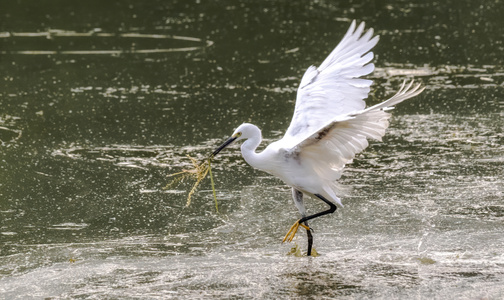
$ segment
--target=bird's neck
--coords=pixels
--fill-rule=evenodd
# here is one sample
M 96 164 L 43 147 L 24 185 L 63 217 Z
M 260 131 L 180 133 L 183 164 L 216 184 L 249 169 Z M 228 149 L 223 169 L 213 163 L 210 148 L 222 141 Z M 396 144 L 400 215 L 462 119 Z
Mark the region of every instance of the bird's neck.
M 241 145 L 241 149 L 242 155 L 247 163 L 253 167 L 256 168 L 260 169 L 265 170 L 267 166 L 263 166 L 265 161 L 260 158 L 261 154 L 262 153 L 256 153 L 256 150 L 263 138 L 259 135 L 248 139 Z

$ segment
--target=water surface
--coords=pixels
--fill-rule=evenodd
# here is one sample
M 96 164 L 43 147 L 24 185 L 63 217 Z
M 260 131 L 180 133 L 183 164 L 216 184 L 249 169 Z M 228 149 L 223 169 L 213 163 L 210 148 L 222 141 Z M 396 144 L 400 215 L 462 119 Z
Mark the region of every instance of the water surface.
M 363 1 L 354 5 L 324 0 L 305 5 L 283 1 L 163 2 L 124 1 L 121 5 L 96 2 L 74 5 L 21 1 L 1 10 L 0 37 L 0 175 L 0 299 L 97 299 L 242 298 L 499 299 L 504 295 L 503 115 L 504 83 L 501 2 Z M 315 247 L 320 256 L 313 258 L 288 255 L 294 245 L 305 252 L 306 238 L 300 233 L 293 244 L 279 243 L 298 215 L 287 187 L 278 180 L 245 164 L 236 145 L 225 151 L 213 165 L 219 201 L 219 214 L 215 211 L 209 180 L 204 182 L 189 207 L 184 207 L 190 182 L 166 190 L 167 175 L 192 166 L 187 156 L 203 158 L 225 139 L 240 123 L 247 121 L 260 126 L 267 144 L 281 137 L 291 120 L 298 81 L 309 64 L 319 64 L 342 37 L 353 18 L 364 22 L 381 36 L 375 55 L 376 71 L 369 77 L 375 81 L 367 104 L 374 104 L 395 92 L 404 78 L 416 78 L 427 87 L 423 94 L 396 107 L 384 142 L 374 142 L 348 166 L 340 182 L 348 189 L 341 197 L 346 207 L 313 222 Z M 308 200 L 308 210 L 314 212 L 324 209 L 323 203 Z

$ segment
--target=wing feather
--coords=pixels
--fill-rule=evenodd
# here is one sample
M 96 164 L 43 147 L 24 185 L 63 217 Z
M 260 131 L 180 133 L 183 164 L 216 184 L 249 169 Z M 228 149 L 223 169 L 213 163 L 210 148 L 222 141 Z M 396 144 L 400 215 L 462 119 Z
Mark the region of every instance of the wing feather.
M 311 135 L 293 147 L 290 151 L 297 154 L 304 161 L 306 166 L 312 166 L 314 171 L 324 176 L 323 178 L 329 182 L 339 179 L 344 166 L 352 160 L 356 154 L 364 150 L 368 145 L 368 139 L 382 140 L 381 139 L 389 125 L 390 114 L 386 112 L 394 107 L 392 106 L 421 93 L 424 88 L 420 88 L 420 84 L 413 87 L 413 81 L 406 85 L 404 81 L 402 85 L 396 94 L 389 99 L 379 104 L 360 111 L 342 116 L 338 116 L 317 130 Z
M 282 159 L 292 159 L 293 164 L 286 164 L 286 166 L 300 166 L 299 173 L 294 174 L 292 169 L 285 168 L 275 174 L 293 186 L 304 186 L 300 183 L 315 179 L 320 188 L 315 191 L 314 182 L 306 192 L 317 193 L 322 189 L 326 196 L 341 205 L 341 202 L 334 192 L 336 185 L 335 180 L 340 178 L 344 166 L 369 145 L 368 139 L 381 140 L 389 124 L 390 114 L 386 112 L 400 102 L 420 94 L 423 90 L 419 85 L 413 86 L 413 80 L 408 85 L 404 81 L 398 92 L 388 100 L 366 109 L 364 100 L 368 95 L 372 81 L 360 77 L 371 73 L 374 69 L 372 49 L 378 41 L 379 37 L 374 35 L 372 28 L 365 32 L 364 22 L 358 25 L 353 21 L 343 38 L 318 68 L 311 65 L 303 75 L 298 89 L 294 114 L 290 126 L 282 139 L 269 145 L 262 153 L 280 155 Z M 284 174 L 294 175 L 289 177 Z
M 373 53 L 369 51 L 378 43 L 379 36 L 374 36 L 374 32 L 371 28 L 364 33 L 365 27 L 364 21 L 357 26 L 354 20 L 341 41 L 318 68 L 312 66 L 308 68 L 302 78 L 298 89 L 294 115 L 290 125 L 283 139 L 287 146 L 292 147 L 312 134 L 318 129 L 325 125 L 326 121 L 332 119 L 336 116 L 363 110 L 366 106 L 363 100 L 367 97 L 372 81 L 358 78 L 371 73 L 374 69 L 374 64 L 370 63 L 373 58 Z

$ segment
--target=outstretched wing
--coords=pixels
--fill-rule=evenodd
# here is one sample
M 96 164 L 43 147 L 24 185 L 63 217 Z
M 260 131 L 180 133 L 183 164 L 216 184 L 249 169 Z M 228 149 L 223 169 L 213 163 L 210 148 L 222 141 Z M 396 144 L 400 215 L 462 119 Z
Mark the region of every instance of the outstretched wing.
M 368 95 L 372 81 L 358 78 L 374 71 L 374 65 L 370 62 L 373 58 L 373 53 L 369 52 L 378 42 L 378 36 L 373 37 L 373 28 L 364 33 L 364 21 L 357 28 L 354 20 L 342 40 L 318 68 L 313 66 L 309 67 L 303 76 L 298 89 L 294 115 L 283 139 L 284 145 L 288 148 L 294 146 L 314 133 L 335 117 L 362 110 L 366 107 L 364 100 Z
M 389 124 L 388 121 L 390 114 L 385 111 L 392 109 L 394 105 L 419 94 L 424 90 L 419 84 L 413 87 L 413 80 L 407 86 L 403 83 L 400 90 L 391 98 L 381 103 L 360 111 L 339 116 L 332 119 L 309 136 L 297 144 L 291 151 L 299 156 L 309 166 L 325 180 L 332 181 L 340 178 L 343 167 L 354 158 L 356 154 L 360 152 L 368 146 L 368 138 L 379 140 L 384 136 L 385 131 Z

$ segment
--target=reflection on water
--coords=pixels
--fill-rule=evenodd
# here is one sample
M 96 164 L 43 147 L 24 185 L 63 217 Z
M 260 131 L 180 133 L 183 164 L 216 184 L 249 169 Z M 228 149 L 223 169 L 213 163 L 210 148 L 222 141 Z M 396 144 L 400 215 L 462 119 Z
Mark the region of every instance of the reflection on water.
M 131 2 L 121 6 L 109 3 L 93 8 L 83 5 L 79 19 L 71 7 L 49 8 L 35 4 L 12 5 L 0 26 L 0 104 L 0 176 L 0 298 L 12 299 L 41 298 L 296 298 L 401 299 L 414 297 L 422 299 L 500 299 L 504 293 L 504 237 L 504 188 L 503 77 L 499 8 L 495 2 L 444 4 L 436 2 L 379 4 L 374 1 L 358 6 L 349 3 L 315 2 L 308 7 L 291 1 L 217 4 L 154 1 L 143 3 Z M 371 78 L 376 82 L 367 103 L 374 104 L 394 92 L 405 77 L 413 77 L 428 87 L 421 96 L 396 107 L 384 143 L 374 142 L 348 166 L 340 182 L 347 189 L 341 197 L 346 208 L 314 222 L 315 247 L 320 256 L 313 258 L 286 255 L 295 244 L 305 251 L 306 239 L 301 233 L 292 244 L 281 244 L 281 239 L 298 215 L 287 187 L 273 177 L 250 168 L 242 159 L 237 145 L 225 150 L 213 164 L 220 212 L 216 214 L 209 181 L 203 183 L 189 207 L 184 207 L 190 182 L 166 191 L 167 175 L 192 165 L 187 156 L 204 158 L 244 120 L 261 126 L 266 144 L 280 138 L 291 119 L 298 80 L 308 65 L 320 62 L 341 37 L 353 17 L 365 21 L 382 35 L 375 52 L 377 68 Z M 324 204 L 308 199 L 307 208 L 313 212 L 323 209 Z M 171 53 L 151 53 L 148 49 L 186 49 Z M 52 51 L 38 55 L 20 55 L 19 51 Z M 120 56 L 87 55 L 113 51 Z M 26 18 L 34 8 L 41 14 Z
M 91 32 L 79 33 L 74 31 L 56 30 L 52 30 L 45 32 L 0 32 L 0 39 L 4 39 L 3 48 L 0 54 L 33 55 L 109 55 L 132 54 L 152 54 L 176 52 L 189 52 L 203 49 L 212 45 L 212 41 L 205 42 L 198 38 L 160 34 L 122 33 L 117 34 L 111 33 L 102 33 L 100 28 L 95 28 Z M 138 44 L 143 46 L 142 39 L 185 41 L 193 42 L 204 46 L 180 47 L 162 47 L 158 44 L 154 44 L 156 48 L 138 49 Z M 104 49 L 96 50 L 95 48 L 107 47 L 107 42 L 111 39 L 116 40 L 112 48 L 119 47 L 127 49 Z M 29 49 L 35 45 L 41 44 L 49 44 L 46 46 L 57 50 Z M 53 40 L 63 38 L 73 38 L 72 42 L 58 44 Z M 137 39 L 138 41 L 133 41 L 121 46 L 122 43 L 117 40 L 120 38 Z M 75 43 L 81 47 L 87 46 L 93 49 L 87 49 L 69 50 L 75 47 Z M 26 42 L 21 38 L 43 38 L 42 40 Z M 83 42 L 81 38 L 88 38 L 92 41 Z M 100 45 L 102 38 L 105 38 L 105 45 Z M 53 43 L 46 43 L 49 39 Z M 27 49 L 22 48 L 26 44 Z M 17 38 L 19 40 L 12 40 Z
M 16 129 L 16 121 L 20 118 L 8 115 L 5 115 L 0 117 L 0 139 L 2 146 L 6 147 L 10 145 L 9 144 L 13 143 L 21 137 L 22 133 L 21 129 Z

